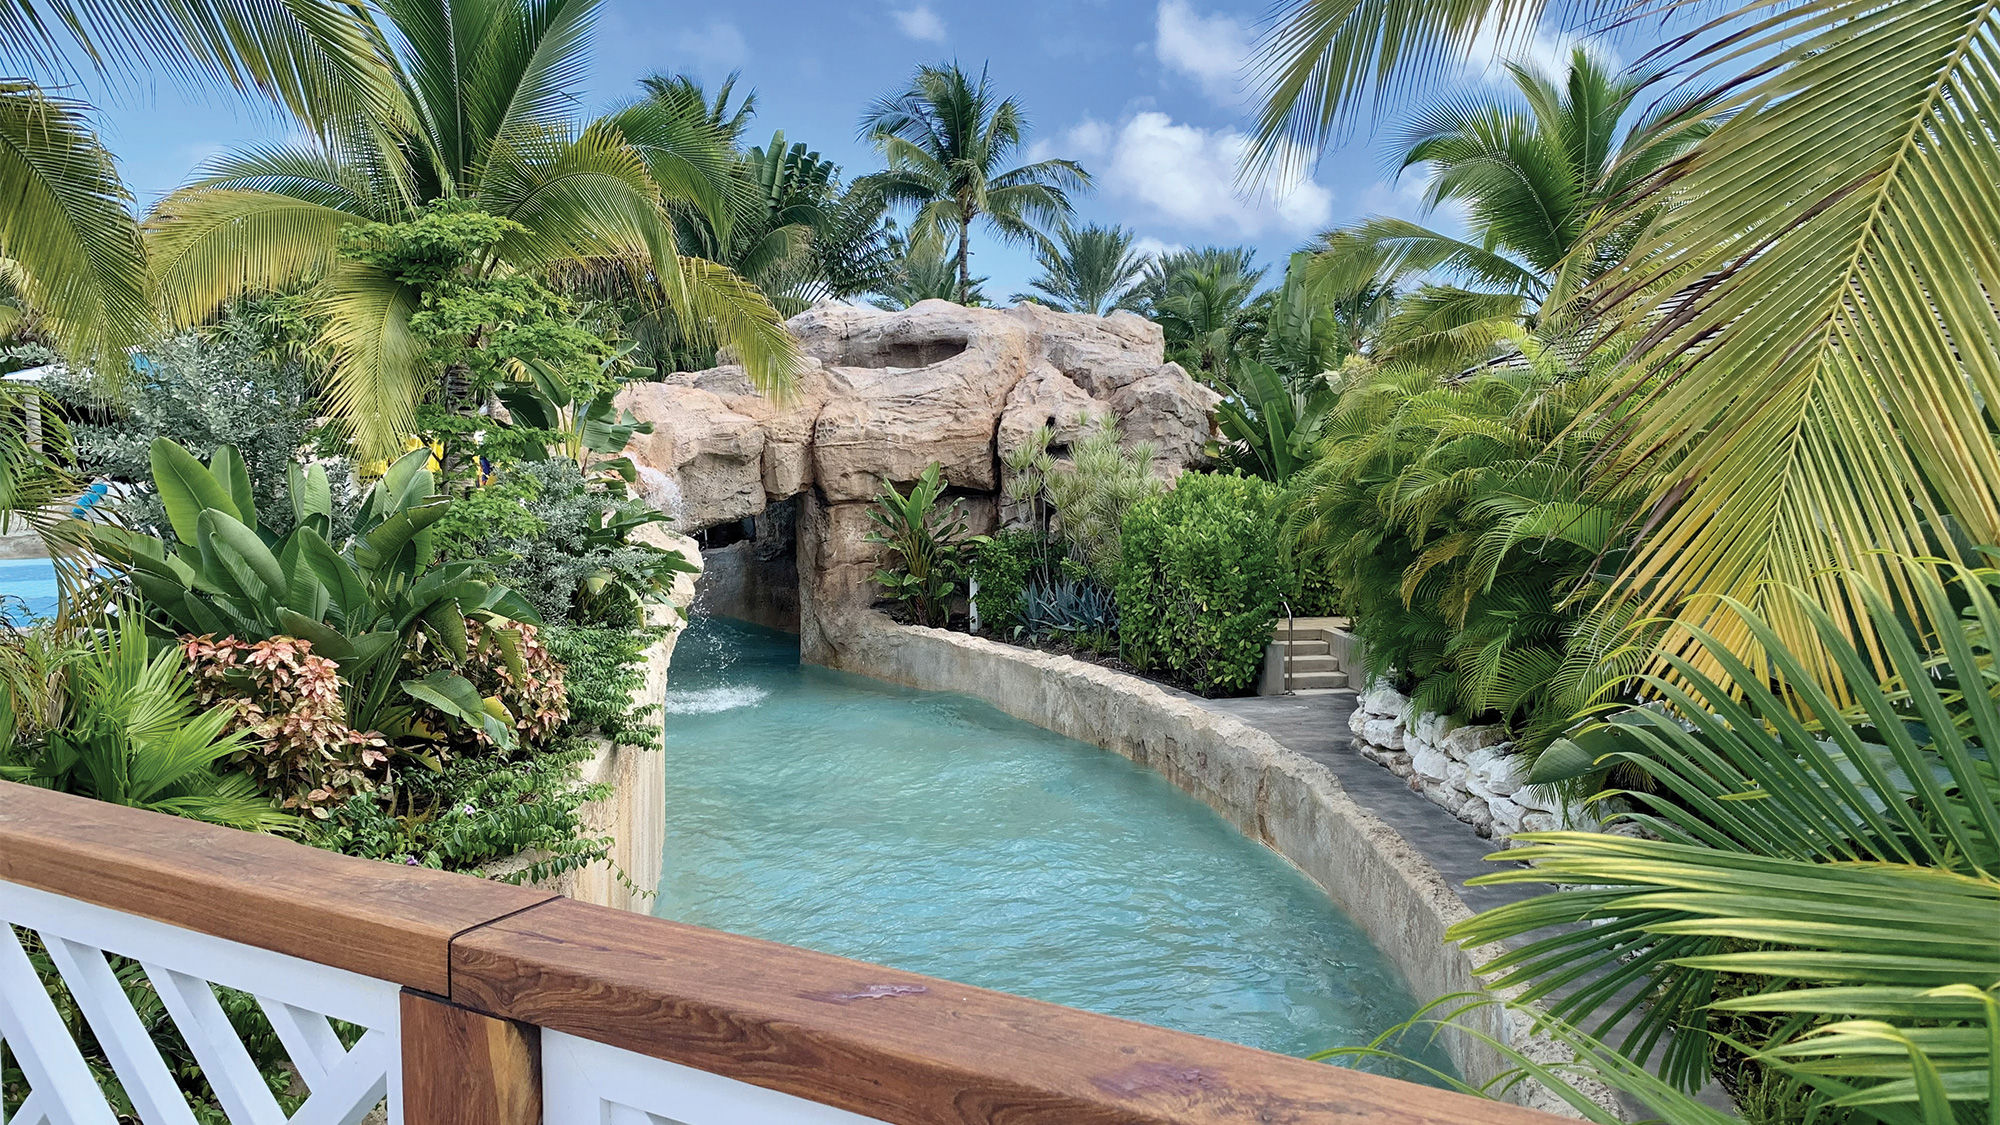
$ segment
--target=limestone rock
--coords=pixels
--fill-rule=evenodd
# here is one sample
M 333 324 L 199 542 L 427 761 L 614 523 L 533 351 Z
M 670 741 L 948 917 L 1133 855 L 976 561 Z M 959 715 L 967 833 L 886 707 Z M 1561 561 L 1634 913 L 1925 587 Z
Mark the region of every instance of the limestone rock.
M 1487 797 L 1486 802 L 1495 832 L 1510 836 L 1515 833 L 1521 831 L 1522 821 L 1527 812 L 1522 806 L 1504 797 Z
M 1413 734 L 1419 740 L 1427 744 L 1435 746 L 1450 732 L 1463 726 L 1462 722 L 1450 716 L 1434 712 L 1427 712 L 1417 718 L 1412 727 Z
M 1409 702 L 1407 698 L 1383 681 L 1375 681 L 1361 697 L 1359 701 L 1360 707 L 1377 715 L 1402 717 L 1407 711 Z
M 1455 760 L 1466 761 L 1474 751 L 1497 745 L 1506 740 L 1504 730 L 1497 726 L 1463 726 L 1450 731 L 1440 739 L 1440 747 Z
M 1099 420 L 1113 417 L 1110 406 L 1092 397 L 1052 364 L 1044 360 L 1036 362 L 1008 394 L 998 423 L 997 453 L 1003 461 L 1028 443 L 1038 429 L 1045 426 L 1051 430 L 1051 448 L 1058 449 L 1075 444 Z
M 1389 719 L 1369 719 L 1364 726 L 1361 734 L 1367 741 L 1379 747 L 1390 749 L 1403 749 L 1405 745 L 1405 730 L 1400 721 Z
M 828 370 L 834 393 L 817 418 L 813 433 L 814 471 L 819 488 L 829 501 L 871 501 L 886 484 L 913 481 L 933 462 L 941 463 L 946 479 L 954 486 L 992 492 L 999 484 L 993 452 L 994 430 L 1009 382 L 1005 389 L 962 357 L 929 368 L 898 370 L 835 367 Z
M 1467 786 L 1469 791 L 1486 798 L 1511 796 L 1526 783 L 1527 771 L 1526 763 L 1519 755 L 1501 752 L 1496 746 L 1472 751 L 1465 760 L 1468 768 Z
M 1416 775 L 1430 779 L 1441 780 L 1445 778 L 1447 769 L 1452 763 L 1442 752 L 1434 749 L 1411 753 L 1411 764 Z

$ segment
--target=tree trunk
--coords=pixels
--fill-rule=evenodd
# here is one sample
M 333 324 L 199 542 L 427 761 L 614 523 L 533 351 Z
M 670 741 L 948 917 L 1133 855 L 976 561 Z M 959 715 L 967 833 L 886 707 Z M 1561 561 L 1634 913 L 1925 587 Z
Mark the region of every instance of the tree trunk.
M 959 282 L 958 287 L 958 303 L 965 306 L 968 302 L 970 284 L 969 267 L 969 233 L 971 223 L 976 211 L 966 206 L 962 211 L 964 218 L 959 235 L 957 254 L 956 258 Z

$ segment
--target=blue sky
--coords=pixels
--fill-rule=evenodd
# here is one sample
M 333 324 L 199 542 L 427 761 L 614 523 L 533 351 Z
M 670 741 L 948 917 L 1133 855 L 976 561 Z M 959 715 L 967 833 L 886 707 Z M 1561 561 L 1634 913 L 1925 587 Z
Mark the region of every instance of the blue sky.
M 1077 158 L 1097 178 L 1098 188 L 1078 206 L 1083 220 L 1126 224 L 1154 246 L 1249 243 L 1274 264 L 1313 233 L 1371 213 L 1418 214 L 1422 186 L 1413 176 L 1394 180 L 1383 149 L 1366 126 L 1321 160 L 1312 176 L 1251 199 L 1236 193 L 1232 176 L 1252 116 L 1239 76 L 1266 6 L 1237 0 L 1011 0 L 1005 3 L 960 3 L 949 0 L 739 0 L 727 5 L 607 0 L 599 19 L 585 108 L 595 110 L 632 96 L 638 77 L 655 72 L 691 71 L 713 86 L 734 69 L 759 93 L 760 113 L 750 135 L 760 141 L 779 128 L 841 164 L 850 176 L 877 168 L 875 155 L 855 137 L 859 115 L 869 100 L 899 87 L 918 64 L 954 58 L 969 69 L 988 64 L 998 87 L 1020 98 L 1029 114 L 1033 155 Z M 266 112 L 221 93 L 189 94 L 141 75 L 128 75 L 122 89 L 100 98 L 102 128 L 143 208 L 178 183 L 200 160 L 236 143 L 286 134 L 289 127 Z M 1002 298 L 1024 287 L 1036 270 L 1029 251 L 978 238 L 974 268 L 991 278 L 988 294 Z M 1455 85 L 1497 85 L 1502 75 L 1492 59 L 1502 53 L 1545 61 L 1560 56 L 1563 37 L 1546 33 L 1490 48 L 1455 77 Z

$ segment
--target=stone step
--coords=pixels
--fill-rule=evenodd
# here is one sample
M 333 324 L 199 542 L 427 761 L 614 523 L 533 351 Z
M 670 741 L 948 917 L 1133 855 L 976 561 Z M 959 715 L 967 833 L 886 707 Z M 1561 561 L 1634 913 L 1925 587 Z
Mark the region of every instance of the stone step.
M 1295 652 L 1289 661 L 1290 670 L 1295 677 L 1300 674 L 1343 671 L 1342 665 L 1336 657 L 1328 654 L 1302 655 Z
M 1293 659 L 1308 656 L 1323 656 L 1331 654 L 1328 642 L 1322 638 L 1281 640 L 1277 642 L 1285 646 Z
M 1295 670 L 1289 681 L 1290 689 L 1295 692 L 1320 691 L 1334 689 L 1344 689 L 1350 687 L 1348 675 L 1344 672 L 1299 672 Z

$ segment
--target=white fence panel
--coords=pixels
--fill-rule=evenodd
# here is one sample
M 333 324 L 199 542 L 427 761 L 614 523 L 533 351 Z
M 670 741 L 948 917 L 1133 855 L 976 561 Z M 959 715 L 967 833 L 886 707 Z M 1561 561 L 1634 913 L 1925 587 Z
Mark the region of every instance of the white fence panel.
M 13 926 L 36 934 L 145 1125 L 194 1125 L 194 1115 L 107 954 L 136 961 L 212 1088 L 231 1125 L 356 1125 L 386 1099 L 390 1125 L 402 1125 L 399 988 L 394 984 L 0 881 L 0 1041 L 12 1052 L 28 1082 L 30 1094 L 7 1125 L 115 1125 L 114 1115 Z M 268 1017 L 308 1096 L 288 1119 L 217 999 L 216 986 L 249 993 Z M 365 1029 L 351 1048 L 343 1043 L 332 1020 Z
M 561 1033 L 544 1030 L 542 1040 L 545 1125 L 843 1125 L 885 1125 L 881 1121 L 714 1074 Z

